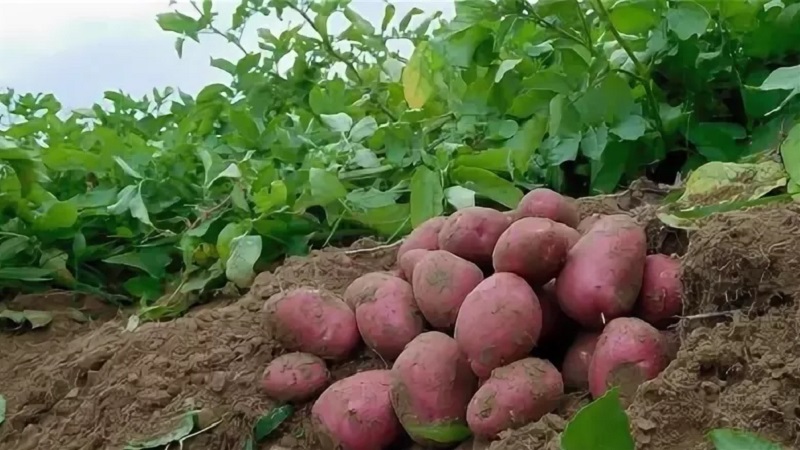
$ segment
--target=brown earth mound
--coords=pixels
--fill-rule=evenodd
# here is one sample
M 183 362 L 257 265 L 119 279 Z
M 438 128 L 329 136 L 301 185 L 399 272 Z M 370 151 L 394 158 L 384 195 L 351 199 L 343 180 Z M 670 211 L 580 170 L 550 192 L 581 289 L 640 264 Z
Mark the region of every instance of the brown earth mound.
M 127 318 L 89 299 L 27 297 L 10 304 L 14 309 L 47 307 L 59 312 L 48 328 L 18 333 L 0 332 L 0 391 L 8 400 L 6 421 L 0 428 L 0 449 L 121 449 L 128 441 L 154 436 L 172 430 L 185 411 L 200 410 L 200 426 L 218 425 L 184 442 L 183 449 L 241 449 L 255 420 L 276 405 L 259 390 L 258 380 L 266 364 L 283 351 L 265 334 L 260 312 L 264 297 L 299 285 L 325 288 L 341 294 L 356 277 L 371 271 L 390 269 L 394 262 L 394 250 L 356 252 L 332 249 L 290 259 L 274 272 L 261 274 L 248 295 L 236 301 L 217 300 L 171 322 L 143 324 L 133 331 L 125 331 Z M 797 302 L 800 292 L 800 208 L 781 206 L 717 215 L 687 237 L 659 225 L 652 204 L 664 195 L 655 191 L 650 196 L 631 194 L 578 201 L 583 213 L 630 213 L 648 227 L 651 250 L 682 254 L 686 292 L 684 318 L 679 325 L 682 346 L 675 359 L 660 377 L 641 386 L 628 410 L 639 449 L 711 449 L 704 434 L 714 427 L 743 427 L 797 449 L 800 430 L 800 329 Z M 521 429 L 507 432 L 490 449 L 558 449 L 559 435 L 570 415 L 589 400 L 583 394 L 568 395 L 559 411 Z M 273 440 L 260 446 L 264 449 L 316 449 L 308 418 L 310 405 L 306 405 L 278 430 Z M 384 362 L 363 349 L 352 361 L 331 367 L 336 379 L 364 369 L 386 367 Z M 77 321 L 72 308 L 80 309 L 97 318 L 92 322 Z M 487 448 L 478 444 L 461 447 L 467 449 Z

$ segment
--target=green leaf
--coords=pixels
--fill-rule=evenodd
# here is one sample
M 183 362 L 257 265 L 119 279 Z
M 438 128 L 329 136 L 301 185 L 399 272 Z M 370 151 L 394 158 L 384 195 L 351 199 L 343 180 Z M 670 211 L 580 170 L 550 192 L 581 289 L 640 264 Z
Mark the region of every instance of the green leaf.
M 124 450 L 140 450 L 160 448 L 172 443 L 181 441 L 191 434 L 197 423 L 197 413 L 193 411 L 184 414 L 180 420 L 173 429 L 165 433 L 148 439 L 129 442 L 124 448 Z
M 549 143 L 547 152 L 548 158 L 548 162 L 552 165 L 556 166 L 569 161 L 573 161 L 577 158 L 579 147 L 581 143 L 581 135 L 569 135 L 561 137 L 556 136 L 548 139 Z
M 503 78 L 507 72 L 514 69 L 522 60 L 520 59 L 509 59 L 507 60 L 503 60 L 500 65 L 495 75 L 495 80 L 494 78 L 495 83 L 499 83 Z
M 600 397 L 578 411 L 569 423 L 561 436 L 561 445 L 563 450 L 632 450 L 636 447 L 630 433 L 628 418 L 620 402 L 618 388 L 613 388 Z
M 418 44 L 403 71 L 401 79 L 403 87 L 404 97 L 409 107 L 413 109 L 422 108 L 434 92 L 433 75 L 430 65 L 430 55 L 431 51 L 426 40 Z
M 443 204 L 444 196 L 442 184 L 439 174 L 424 166 L 419 166 L 415 171 L 411 179 L 410 186 L 411 223 L 414 228 L 431 218 L 443 214 Z
M 391 22 L 394 17 L 396 11 L 396 7 L 391 3 L 387 3 L 385 7 L 383 20 L 382 21 L 381 30 L 383 34 L 387 30 L 388 26 Z
M 622 33 L 627 34 L 639 34 L 647 32 L 656 26 L 662 20 L 662 15 L 659 6 L 660 0 L 623 0 L 615 3 L 609 12 L 611 21 L 615 28 Z
M 629 115 L 618 124 L 611 129 L 610 132 L 616 135 L 623 140 L 637 140 L 645 134 L 647 123 L 644 118 L 638 115 Z
M 260 442 L 272 433 L 286 420 L 294 413 L 294 408 L 290 405 L 283 405 L 273 409 L 259 418 L 253 428 L 253 436 L 256 442 Z
M 702 36 L 706 31 L 711 21 L 709 14 L 702 6 L 692 1 L 684 1 L 679 3 L 676 8 L 670 8 L 667 12 L 667 20 L 668 28 L 677 35 L 680 40 L 689 40 L 693 35 Z
M 248 111 L 238 110 L 234 109 L 229 111 L 229 117 L 232 124 L 244 138 L 252 142 L 257 142 L 260 136 L 260 132 L 254 120 Z
M 216 246 L 217 254 L 222 261 L 227 261 L 231 253 L 232 243 L 235 238 L 246 235 L 250 232 L 252 226 L 249 221 L 244 221 L 240 222 L 233 222 L 227 223 L 223 229 L 218 233 Z
M 5 397 L 1 394 L 0 395 L 0 424 L 1 426 L 4 421 L 6 416 L 6 401 Z
M 783 450 L 782 446 L 770 442 L 754 434 L 744 431 L 728 429 L 717 429 L 709 432 L 708 436 L 717 450 Z
M 141 193 L 142 184 L 140 183 L 137 189 L 135 194 L 130 198 L 129 206 L 131 214 L 133 217 L 139 220 L 143 223 L 148 225 L 153 226 L 152 222 L 150 220 L 149 214 L 146 206 L 144 203 Z
M 256 210 L 260 214 L 267 214 L 287 204 L 288 192 L 286 185 L 282 180 L 276 180 L 271 183 L 269 187 L 265 187 L 260 190 L 253 196 L 253 200 Z
M 125 173 L 132 177 L 139 179 L 144 178 L 138 172 L 129 166 L 127 162 L 124 161 L 121 157 L 117 156 L 113 156 L 114 161 L 120 166 Z
M 779 106 L 767 113 L 767 115 L 771 114 L 781 109 L 793 98 L 800 93 L 800 65 L 795 66 L 778 68 L 771 72 L 761 85 L 754 88 L 762 91 L 785 90 L 790 91 L 788 95 Z
M 76 205 L 69 201 L 55 202 L 47 206 L 44 212 L 36 218 L 33 225 L 36 230 L 47 231 L 72 227 L 78 220 L 78 211 Z
M 194 40 L 199 42 L 197 37 L 201 27 L 199 22 L 191 17 L 178 12 L 157 14 L 157 22 L 161 29 L 165 31 L 174 32 L 186 35 Z
M 587 158 L 594 159 L 598 159 L 602 156 L 608 142 L 608 128 L 603 124 L 596 128 L 593 127 L 584 133 L 580 146 L 582 152 Z
M 29 238 L 25 236 L 14 236 L 0 242 L 0 263 L 9 260 L 25 250 L 26 250 L 31 243 Z
M 781 145 L 780 149 L 783 162 L 785 169 L 789 175 L 791 181 L 795 184 L 800 184 L 800 124 L 793 127 L 789 132 Z M 2 256 L 0 256 L 0 260 L 2 260 Z
M 18 325 L 23 325 L 24 323 L 28 323 L 32 329 L 42 328 L 48 325 L 52 322 L 53 318 L 52 314 L 46 311 L 29 310 L 17 311 L 7 310 L 0 311 L 0 319 L 4 319 L 9 320 Z
M 261 236 L 239 236 L 233 239 L 231 243 L 231 253 L 225 265 L 225 271 L 227 278 L 235 283 L 238 287 L 243 288 L 249 287 L 256 275 L 253 269 L 253 267 L 261 255 L 262 247 L 262 240 Z
M 456 167 L 451 174 L 453 182 L 505 206 L 509 208 L 515 208 L 523 196 L 523 192 L 511 182 L 494 174 L 488 170 L 471 167 Z
M 636 150 L 628 140 L 621 142 L 610 142 L 604 152 L 600 155 L 598 159 L 591 161 L 591 173 L 590 192 L 592 195 L 609 194 L 615 191 L 624 173 L 631 154 Z
M 4 267 L 0 269 L 0 279 L 19 281 L 47 281 L 51 279 L 50 274 L 51 276 L 52 270 L 34 267 Z
M 309 182 L 311 194 L 316 204 L 323 206 L 327 205 L 335 201 L 345 198 L 347 191 L 335 174 L 325 170 L 316 168 L 312 168 L 309 172 Z
M 338 113 L 334 114 L 321 114 L 320 116 L 324 124 L 333 131 L 342 133 L 346 133 L 350 131 L 353 125 L 353 120 L 348 114 L 344 113 Z
M 349 139 L 354 142 L 359 142 L 372 136 L 377 131 L 378 127 L 377 121 L 372 116 L 368 116 L 363 118 L 352 127 L 349 134 Z
M 472 434 L 469 428 L 464 423 L 458 422 L 449 422 L 444 424 L 421 425 L 411 424 L 407 426 L 406 430 L 411 436 L 421 438 L 425 440 L 432 441 L 441 444 L 453 444 L 464 441 L 469 438 Z
M 459 186 L 452 186 L 444 190 L 445 199 L 456 209 L 461 209 L 475 206 L 475 192 L 469 189 Z
M 166 272 L 166 267 L 171 261 L 168 248 L 162 247 L 148 247 L 113 256 L 103 259 L 103 263 L 123 265 L 143 270 L 151 276 L 159 279 L 163 277 Z
M 410 208 L 409 204 L 394 204 L 386 206 L 367 209 L 363 211 L 347 211 L 347 217 L 348 219 L 362 224 L 376 231 L 382 235 L 388 237 L 405 234 L 411 231 L 410 220 Z

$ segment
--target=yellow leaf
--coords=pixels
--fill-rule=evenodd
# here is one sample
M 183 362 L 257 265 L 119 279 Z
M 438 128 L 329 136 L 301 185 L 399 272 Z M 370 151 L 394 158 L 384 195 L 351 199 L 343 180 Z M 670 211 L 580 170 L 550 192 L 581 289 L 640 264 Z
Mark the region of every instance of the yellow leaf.
M 430 49 L 427 42 L 422 42 L 416 48 L 403 71 L 401 80 L 403 87 L 405 99 L 411 109 L 415 109 L 423 107 L 426 102 L 434 91 L 432 79 L 432 72 L 430 66 Z

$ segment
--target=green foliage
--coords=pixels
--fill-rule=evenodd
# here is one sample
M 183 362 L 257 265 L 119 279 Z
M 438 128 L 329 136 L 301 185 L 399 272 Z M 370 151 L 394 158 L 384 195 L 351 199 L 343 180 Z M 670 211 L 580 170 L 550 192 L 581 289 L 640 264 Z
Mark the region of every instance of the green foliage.
M 231 17 L 231 28 L 221 29 L 212 0 L 193 4 L 194 14 L 168 12 L 155 18 L 162 29 L 175 35 L 178 56 L 186 44 L 217 34 L 242 51 L 238 59 L 213 58 L 209 64 L 231 76 L 227 83 L 207 85 L 195 97 L 169 87 L 138 99 L 121 92 L 105 92 L 104 104 L 66 112 L 52 95 L 0 93 L 0 102 L 7 112 L 0 126 L 0 287 L 16 291 L 53 285 L 99 294 L 114 302 L 139 301 L 145 320 L 176 316 L 209 293 L 226 287 L 245 288 L 256 273 L 285 255 L 304 254 L 310 248 L 372 234 L 388 241 L 403 235 L 429 217 L 473 205 L 513 208 L 526 190 L 543 184 L 575 196 L 608 192 L 643 174 L 668 183 L 709 161 L 733 162 L 779 145 L 784 127 L 793 123 L 798 111 L 798 50 L 793 44 L 800 36 L 800 2 L 790 1 L 541 0 L 535 4 L 518 0 L 461 0 L 451 21 L 413 9 L 401 17 L 390 3 L 380 24 L 367 21 L 345 0 L 242 0 Z M 257 29 L 258 49 L 246 48 L 242 40 L 248 21 L 271 14 L 293 25 L 280 32 Z M 796 138 L 783 146 L 794 194 L 798 191 L 797 168 L 790 150 Z M 388 43 L 402 39 L 415 45 L 412 55 L 397 54 Z M 350 24 L 340 33 L 328 28 L 329 17 L 340 13 Z
M 717 450 L 783 450 L 783 447 L 768 441 L 754 434 L 739 430 L 723 429 L 709 431 L 709 438 L 712 442 Z

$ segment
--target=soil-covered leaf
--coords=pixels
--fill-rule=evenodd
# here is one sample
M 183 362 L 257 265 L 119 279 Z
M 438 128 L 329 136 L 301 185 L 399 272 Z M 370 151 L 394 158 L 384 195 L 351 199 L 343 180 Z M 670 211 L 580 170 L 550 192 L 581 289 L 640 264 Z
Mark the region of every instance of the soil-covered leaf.
M 0 426 L 5 421 L 6 413 L 6 401 L 5 397 L 1 394 L 0 395 Z
M 197 413 L 193 411 L 185 414 L 182 417 L 175 425 L 173 429 L 160 435 L 145 439 L 130 442 L 125 446 L 125 450 L 140 450 L 160 448 L 167 445 L 175 442 L 179 442 L 191 434 L 197 423 Z

